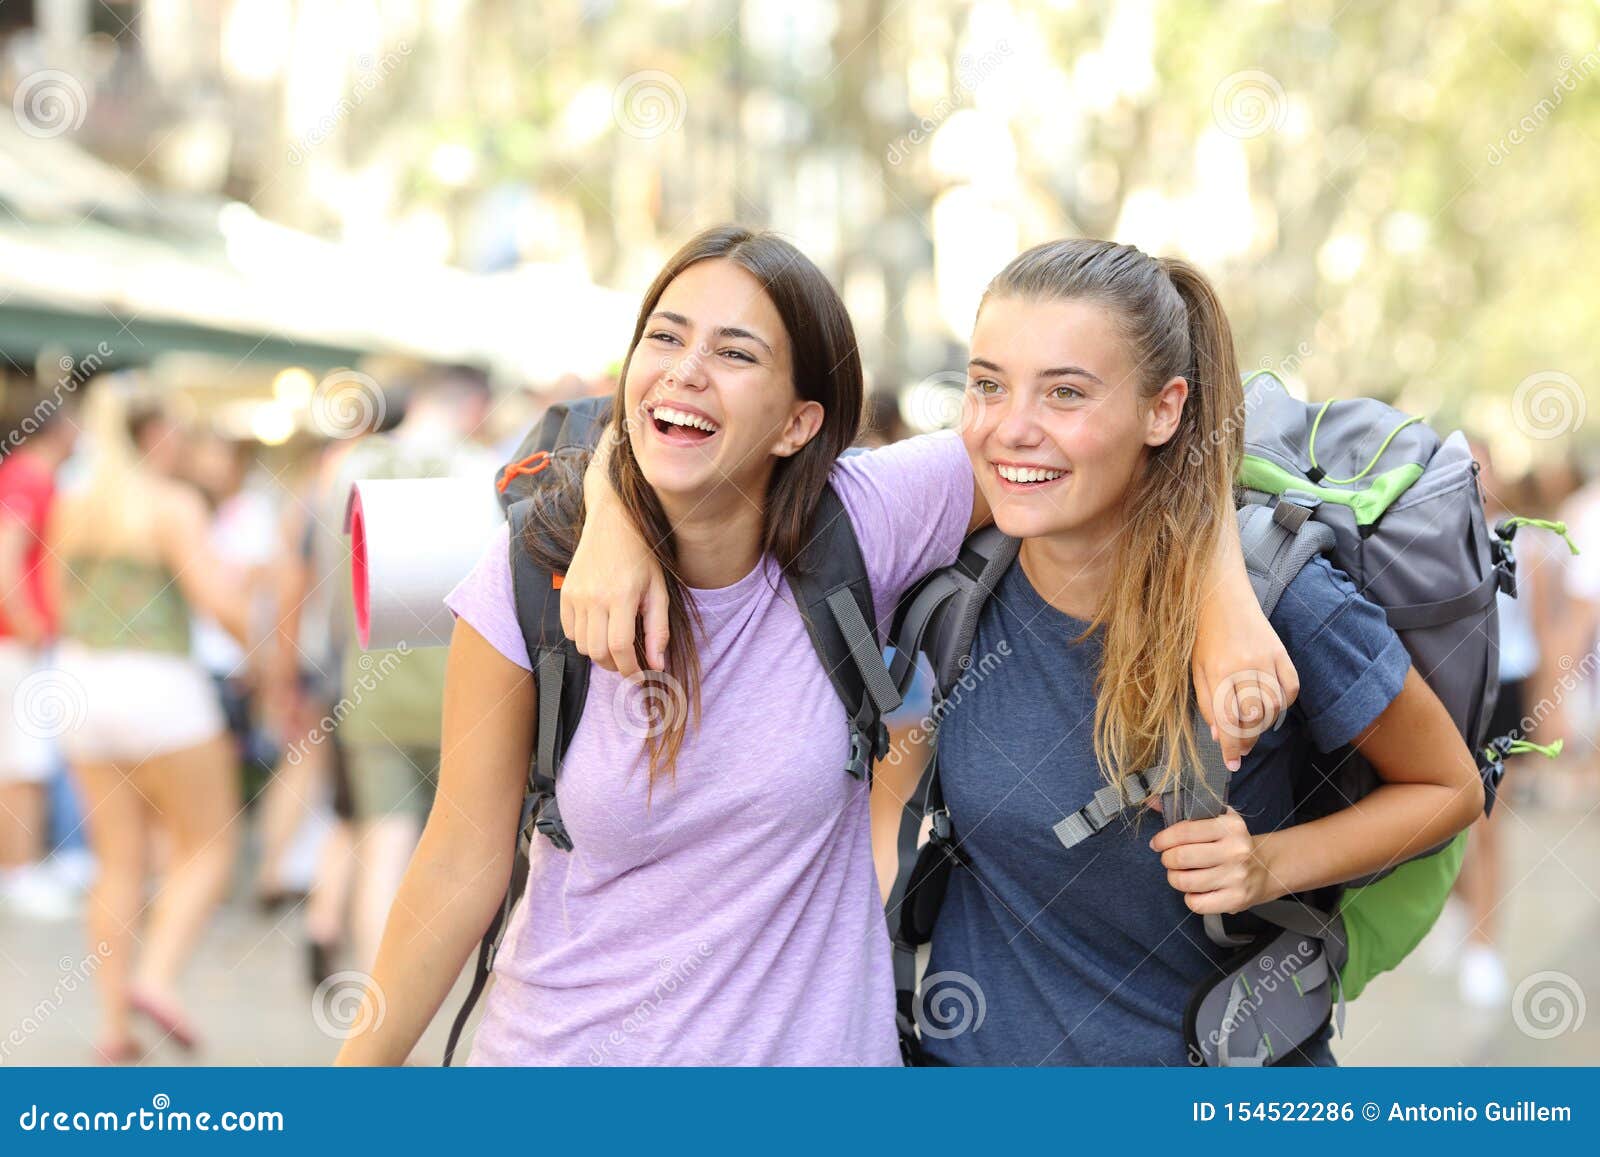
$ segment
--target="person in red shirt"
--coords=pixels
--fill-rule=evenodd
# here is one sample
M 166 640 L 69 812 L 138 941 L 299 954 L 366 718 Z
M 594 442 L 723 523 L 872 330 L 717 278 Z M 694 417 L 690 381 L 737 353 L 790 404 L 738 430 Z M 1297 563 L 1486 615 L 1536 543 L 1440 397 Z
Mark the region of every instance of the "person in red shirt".
M 48 701 L 56 697 L 41 671 L 44 650 L 54 641 L 57 627 L 56 612 L 46 592 L 44 534 L 55 490 L 55 472 L 72 451 L 76 430 L 60 399 L 49 395 L 21 398 L 0 434 L 0 901 L 21 915 L 59 919 L 71 914 L 70 892 L 41 871 L 46 829 L 46 787 L 54 765 L 55 714 Z

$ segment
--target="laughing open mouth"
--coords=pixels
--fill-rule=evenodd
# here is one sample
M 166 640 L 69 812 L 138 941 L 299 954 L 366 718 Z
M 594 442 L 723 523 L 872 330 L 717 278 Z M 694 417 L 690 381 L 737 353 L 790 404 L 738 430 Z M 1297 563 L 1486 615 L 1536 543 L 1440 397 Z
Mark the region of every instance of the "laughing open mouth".
M 651 419 L 659 433 L 677 440 L 696 442 L 706 440 L 719 431 L 720 425 L 701 414 L 659 404 L 651 412 Z

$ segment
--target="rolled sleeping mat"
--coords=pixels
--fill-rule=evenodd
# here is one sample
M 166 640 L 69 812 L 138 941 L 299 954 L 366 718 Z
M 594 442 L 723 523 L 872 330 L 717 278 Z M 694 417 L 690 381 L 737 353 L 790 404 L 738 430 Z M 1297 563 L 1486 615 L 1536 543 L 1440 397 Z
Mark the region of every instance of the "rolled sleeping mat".
M 344 530 L 350 536 L 353 607 L 358 639 L 363 649 L 446 646 L 450 640 L 454 618 L 442 600 L 470 571 L 505 518 L 491 487 L 482 480 L 433 478 L 396 480 L 365 480 L 354 483 L 347 501 Z

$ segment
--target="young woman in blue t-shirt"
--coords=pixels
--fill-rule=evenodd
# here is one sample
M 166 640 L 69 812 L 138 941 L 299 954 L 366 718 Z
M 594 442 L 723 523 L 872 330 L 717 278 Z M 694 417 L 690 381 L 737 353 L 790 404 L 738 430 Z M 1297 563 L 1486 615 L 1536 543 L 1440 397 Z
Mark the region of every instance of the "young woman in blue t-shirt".
M 1187 667 L 1204 586 L 1197 568 L 1233 516 L 1232 485 L 1242 449 L 1244 403 L 1229 324 L 1212 287 L 1191 265 L 1106 242 L 1076 239 L 1045 244 L 1019 256 L 988 286 L 973 334 L 964 445 L 999 527 L 1024 542 L 978 625 L 977 653 L 1007 641 L 1012 652 L 941 722 L 939 755 L 945 799 L 971 869 L 955 871 L 934 932 L 928 975 L 982 992 L 983 1024 L 924 1035 L 929 1057 L 945 1064 L 1185 1064 L 1183 1017 L 1189 993 L 1227 954 L 1206 939 L 1203 914 L 1231 912 L 1375 871 L 1443 842 L 1482 812 L 1482 787 L 1469 751 L 1382 614 L 1321 558 L 1294 579 L 1271 618 L 1299 674 L 1299 697 L 1284 726 L 1266 732 L 1230 783 L 1227 814 L 1163 827 L 1133 814 L 1068 850 L 1050 828 L 1107 782 L 1157 764 L 1166 778 L 1195 755 Z M 1354 807 L 1295 827 L 1291 775 L 1313 745 L 1326 752 L 1350 742 L 1371 762 L 1385 783 Z M 1289 1061 L 1333 1063 L 1323 1034 Z M 925 984 L 924 1005 L 936 1012 L 941 996 Z

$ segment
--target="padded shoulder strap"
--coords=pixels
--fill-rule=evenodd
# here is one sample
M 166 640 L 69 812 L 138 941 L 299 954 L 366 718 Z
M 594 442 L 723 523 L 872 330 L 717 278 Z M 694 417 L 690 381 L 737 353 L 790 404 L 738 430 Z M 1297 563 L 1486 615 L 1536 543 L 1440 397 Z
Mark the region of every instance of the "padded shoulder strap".
M 531 824 L 565 851 L 572 847 L 560 818 L 554 790 L 561 762 L 582 715 L 591 666 L 562 633 L 558 587 L 553 573 L 535 564 L 522 543 L 530 512 L 530 499 L 516 502 L 508 509 L 510 565 L 517 618 L 534 672 L 538 700 L 535 741 L 524 798 L 522 837 L 531 840 Z
M 1314 556 L 1332 551 L 1335 541 L 1334 529 L 1310 518 L 1311 509 L 1285 495 L 1270 506 L 1248 502 L 1238 510 L 1240 538 L 1247 573 L 1264 614 L 1270 616 L 1290 582 Z
M 528 493 L 528 479 L 540 469 L 539 460 L 563 450 L 576 448 L 591 449 L 596 446 L 610 418 L 612 405 L 611 397 L 594 397 L 553 404 L 525 436 L 512 461 L 501 467 L 496 476 L 496 490 L 503 508 L 507 510 Z
M 851 520 L 832 485 L 824 488 L 809 529 L 807 544 L 785 578 L 794 594 L 812 643 L 850 719 L 852 750 L 847 772 L 860 779 L 866 775 L 874 758 L 881 757 L 888 745 L 881 724 L 882 716 L 900 706 L 901 698 L 882 656 L 869 578 Z
M 970 535 L 963 545 L 956 562 L 941 575 L 940 583 L 954 583 L 958 597 L 948 605 L 948 609 L 930 623 L 922 644 L 922 651 L 928 658 L 940 695 L 947 694 L 971 664 L 971 652 L 982 610 L 1017 556 L 1020 540 L 1006 536 L 996 527 L 988 526 Z

